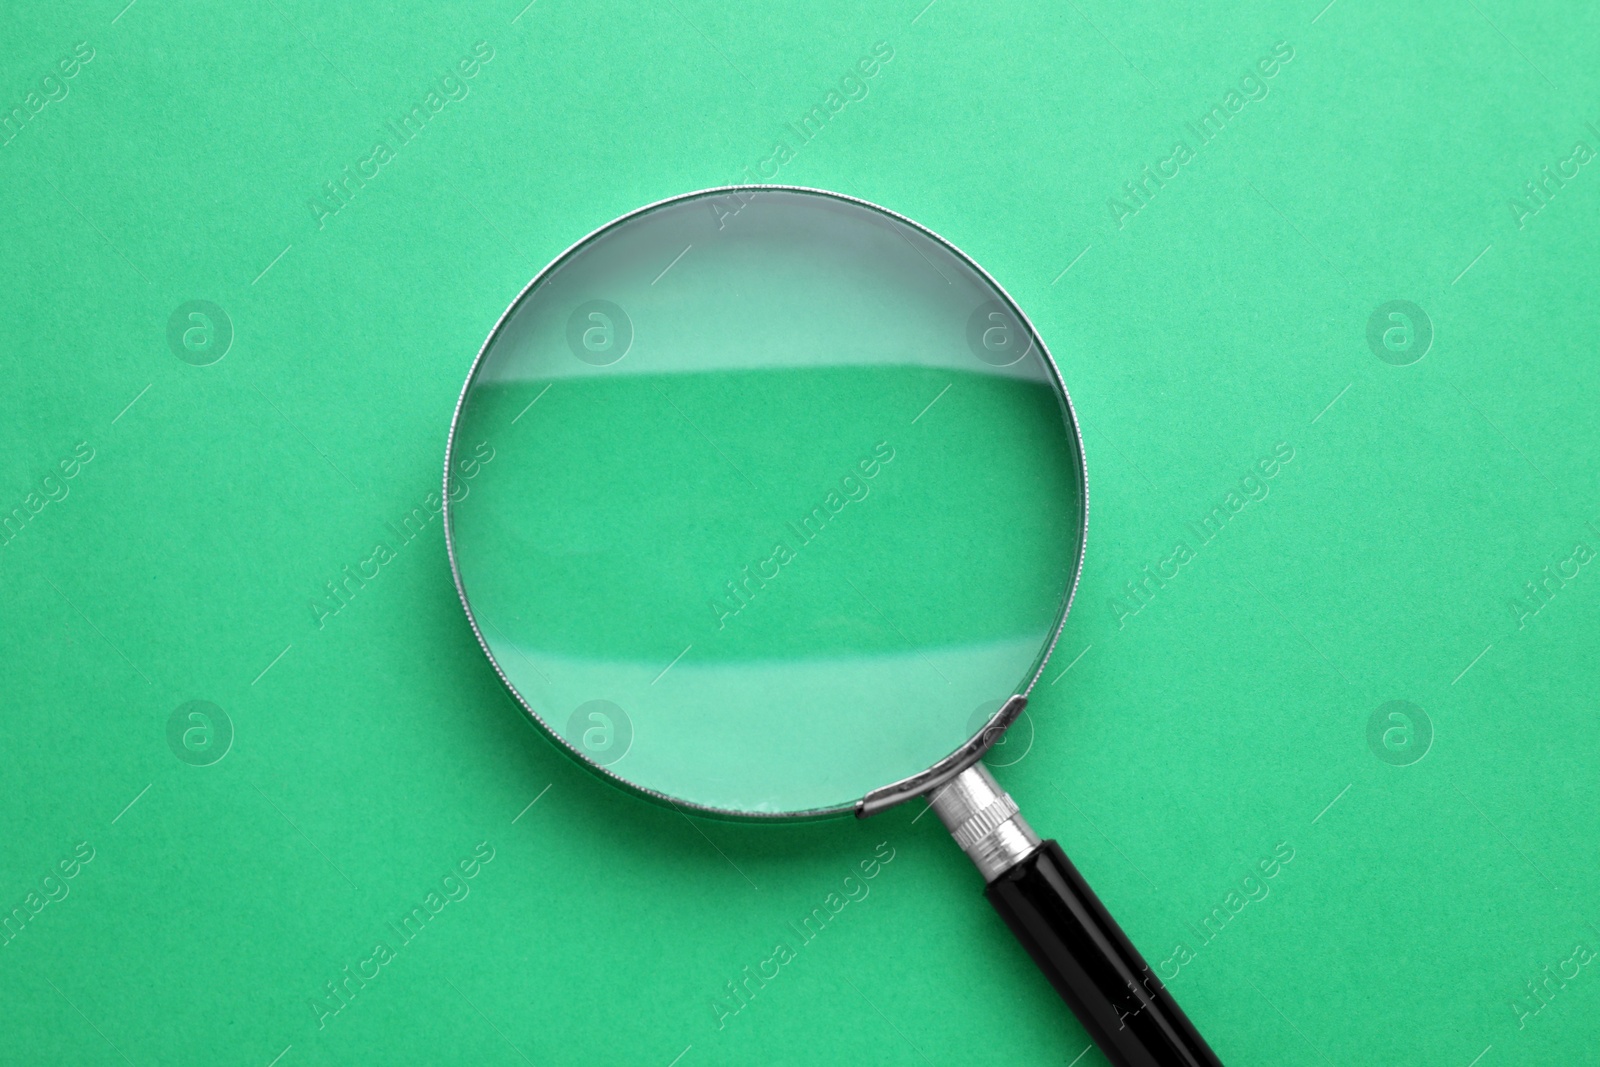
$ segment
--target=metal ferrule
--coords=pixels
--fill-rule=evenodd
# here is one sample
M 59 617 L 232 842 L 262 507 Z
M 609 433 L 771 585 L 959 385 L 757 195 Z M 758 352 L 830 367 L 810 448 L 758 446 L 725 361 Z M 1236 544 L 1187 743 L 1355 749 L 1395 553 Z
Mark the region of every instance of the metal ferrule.
M 1002 790 L 986 767 L 978 761 L 930 796 L 930 804 L 960 846 L 973 861 L 987 883 L 992 882 L 1039 847 L 1040 839 L 1020 813 L 1013 799 Z

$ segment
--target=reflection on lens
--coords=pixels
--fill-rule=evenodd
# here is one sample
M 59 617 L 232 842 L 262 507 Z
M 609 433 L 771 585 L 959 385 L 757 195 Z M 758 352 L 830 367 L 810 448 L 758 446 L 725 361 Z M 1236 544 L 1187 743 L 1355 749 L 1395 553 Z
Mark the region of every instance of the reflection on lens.
M 1003 294 L 952 249 L 898 218 L 853 200 L 798 190 L 748 190 L 686 197 L 629 217 L 578 246 L 538 279 L 496 329 L 465 391 L 452 442 L 488 442 L 497 456 L 448 507 L 452 554 L 468 609 L 495 664 L 531 711 L 577 754 L 639 788 L 682 802 L 738 813 L 791 813 L 847 807 L 868 791 L 925 769 L 971 737 L 973 708 L 1027 690 L 1058 627 L 1080 558 L 1085 503 L 1077 432 L 1041 343 Z M 741 198 L 738 214 L 715 208 L 729 195 Z

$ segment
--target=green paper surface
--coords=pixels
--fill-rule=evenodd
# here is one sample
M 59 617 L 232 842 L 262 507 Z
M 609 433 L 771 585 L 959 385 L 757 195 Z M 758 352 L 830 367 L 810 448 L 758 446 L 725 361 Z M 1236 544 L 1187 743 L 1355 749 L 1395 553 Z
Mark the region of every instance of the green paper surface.
M 832 189 L 881 203 L 943 234 L 989 270 L 1029 314 L 1060 365 L 1084 430 L 1091 493 L 1088 554 L 1078 600 L 1035 698 L 994 763 L 1034 826 L 1058 838 L 1227 1064 L 1585 1062 L 1600 1036 L 1596 656 L 1600 649 L 1600 432 L 1596 428 L 1600 183 L 1600 15 L 1579 4 L 1245 4 L 1210 11 L 1093 3 L 997 7 L 950 1 L 771 9 L 468 2 L 442 11 L 279 1 L 240 8 L 119 0 L 8 10 L 0 77 L 0 180 L 6 189 L 0 463 L 0 781 L 0 992 L 5 1062 L 98 1064 L 617 1063 L 1102 1063 L 982 898 L 973 868 L 918 802 L 869 820 L 764 827 L 693 819 L 624 794 L 577 766 L 527 721 L 495 677 L 462 617 L 434 510 L 448 422 L 472 357 L 511 298 L 563 248 L 625 211 L 691 189 L 760 179 Z M 330 612 L 311 607 L 383 542 L 393 555 Z

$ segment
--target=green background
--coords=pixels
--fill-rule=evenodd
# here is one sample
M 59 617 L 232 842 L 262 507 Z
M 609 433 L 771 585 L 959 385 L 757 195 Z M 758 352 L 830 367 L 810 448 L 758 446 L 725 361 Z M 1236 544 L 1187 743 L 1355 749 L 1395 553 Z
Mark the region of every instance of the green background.
M 738 179 L 879 40 L 895 55 L 777 176 L 882 202 L 941 232 L 985 265 L 1031 315 L 1060 362 L 1085 428 L 1091 487 L 1090 548 L 1079 601 L 1030 713 L 1032 748 L 999 774 L 1038 828 L 1058 836 L 1154 965 L 1184 941 L 1195 951 L 1170 986 L 1227 1064 L 1581 1062 L 1600 1039 L 1600 967 L 1585 965 L 1534 1014 L 1527 984 L 1600 940 L 1595 662 L 1600 580 L 1587 565 L 1520 625 L 1512 600 L 1582 543 L 1600 548 L 1595 162 L 1522 212 L 1523 185 L 1600 138 L 1600 14 L 1582 4 L 1301 2 L 1178 12 L 1090 1 L 998 9 L 961 0 L 762 11 L 675 0 L 659 6 L 467 2 L 439 12 L 283 0 L 233 7 L 119 0 L 7 9 L 0 108 L 18 107 L 79 41 L 95 55 L 0 151 L 4 213 L 0 513 L 10 513 L 81 440 L 95 455 L 1 550 L 0 914 L 32 915 L 0 952 L 4 1061 L 22 1063 L 806 1063 L 1075 1062 L 1087 1040 L 981 899 L 972 867 L 918 803 L 871 820 L 770 828 L 700 821 L 621 795 L 558 754 L 499 689 L 456 604 L 437 518 L 320 630 L 307 602 L 437 486 L 446 426 L 468 364 L 498 314 L 538 268 L 595 226 L 655 198 Z M 321 228 L 308 203 L 480 40 L 494 59 Z M 895 859 L 747 1006 L 718 1029 L 711 1002 L 885 841 Z M 336 1015 L 307 1005 L 483 842 L 495 858 Z M 1108 206 L 1281 41 L 1294 58 L 1131 217 Z M 236 733 L 221 762 L 192 767 L 167 744 L 167 719 L 192 698 L 220 705 Z M 1420 304 L 1435 330 L 1424 359 L 1396 367 L 1368 347 L 1368 317 L 1392 299 Z M 220 362 L 194 367 L 167 345 L 168 319 L 190 299 L 219 304 L 235 334 Z M 1367 723 L 1387 701 L 1410 700 L 1431 719 L 1431 750 L 1406 767 L 1379 759 Z M 1205 546 L 1187 530 L 1281 441 L 1295 457 Z M 1206 945 L 1193 930 L 1274 847 L 1295 857 Z M 1111 599 L 1181 539 L 1196 556 L 1130 618 Z M 83 841 L 94 856 L 34 915 L 27 897 Z

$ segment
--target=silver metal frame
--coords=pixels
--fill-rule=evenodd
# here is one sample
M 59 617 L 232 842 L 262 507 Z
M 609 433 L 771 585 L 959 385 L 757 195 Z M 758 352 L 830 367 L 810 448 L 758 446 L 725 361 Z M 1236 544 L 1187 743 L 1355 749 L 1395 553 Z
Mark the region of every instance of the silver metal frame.
M 1080 582 L 1087 543 L 1089 501 L 1086 458 L 1076 413 L 1058 367 L 1036 328 L 1009 293 L 983 267 L 938 233 L 897 212 L 861 198 L 810 187 L 774 184 L 721 186 L 680 194 L 640 207 L 602 225 L 568 247 L 534 276 L 496 321 L 469 370 L 452 417 L 444 461 L 442 514 L 447 553 L 455 586 L 473 633 L 502 683 L 534 722 L 585 768 L 629 792 L 678 809 L 688 808 L 699 814 L 739 821 L 796 821 L 836 816 L 852 812 L 862 818 L 939 788 L 975 764 L 1022 711 L 1058 641 Z M 1077 442 L 1079 486 L 1082 503 L 1079 531 L 1079 554 L 1059 617 L 1034 673 L 1020 693 L 1013 695 L 975 737 L 927 770 L 875 790 L 851 804 L 791 813 L 736 812 L 673 798 L 630 781 L 588 759 L 542 717 L 507 678 L 480 629 L 463 584 L 456 554 L 450 510 L 450 488 L 457 429 L 468 393 L 489 348 L 506 321 L 542 280 L 580 248 L 599 236 L 636 218 L 671 204 L 713 196 L 765 192 L 789 192 L 816 195 L 861 206 L 909 226 L 945 248 L 993 286 L 1038 344 Z

